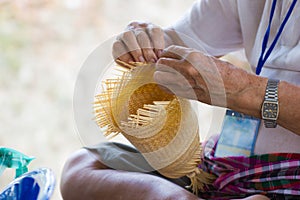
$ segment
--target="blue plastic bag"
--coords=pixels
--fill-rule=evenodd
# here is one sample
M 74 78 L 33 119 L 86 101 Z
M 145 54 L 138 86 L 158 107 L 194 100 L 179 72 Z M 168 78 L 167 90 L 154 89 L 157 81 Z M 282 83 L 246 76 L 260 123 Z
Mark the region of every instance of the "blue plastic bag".
M 26 173 L 17 178 L 8 185 L 0 194 L 0 200 L 46 200 L 50 199 L 50 198 L 53 193 L 55 186 L 55 178 L 52 171 L 50 169 L 44 168 L 40 168 Z
M 53 193 L 55 186 L 55 178 L 51 170 L 46 168 L 41 168 L 28 172 L 27 166 L 33 159 L 33 157 L 29 157 L 15 150 L 1 147 L 0 150 L 0 175 L 7 168 L 16 168 L 16 178 L 7 186 L 4 189 L 0 194 L 0 200 L 48 200 Z

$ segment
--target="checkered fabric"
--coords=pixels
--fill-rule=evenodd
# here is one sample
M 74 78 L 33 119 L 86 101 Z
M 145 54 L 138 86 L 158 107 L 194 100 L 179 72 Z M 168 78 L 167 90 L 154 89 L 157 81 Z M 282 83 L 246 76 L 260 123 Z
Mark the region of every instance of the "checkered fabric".
M 300 154 L 288 153 L 276 153 L 272 154 L 256 155 L 248 157 L 239 156 L 219 158 L 214 157 L 215 148 L 218 140 L 211 138 L 206 144 L 204 150 L 204 162 L 199 167 L 211 173 L 214 173 L 218 177 L 212 185 L 206 187 L 206 192 L 201 193 L 200 196 L 207 199 L 221 199 L 240 198 L 255 194 L 262 194 L 267 196 L 271 199 L 300 199 Z

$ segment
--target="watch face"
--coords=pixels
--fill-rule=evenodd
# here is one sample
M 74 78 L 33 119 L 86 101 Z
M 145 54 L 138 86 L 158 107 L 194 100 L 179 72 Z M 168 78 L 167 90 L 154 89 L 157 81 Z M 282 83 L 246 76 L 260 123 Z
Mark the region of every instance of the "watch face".
M 262 115 L 263 119 L 265 119 L 276 120 L 278 116 L 278 103 L 276 102 L 264 102 L 262 111 Z

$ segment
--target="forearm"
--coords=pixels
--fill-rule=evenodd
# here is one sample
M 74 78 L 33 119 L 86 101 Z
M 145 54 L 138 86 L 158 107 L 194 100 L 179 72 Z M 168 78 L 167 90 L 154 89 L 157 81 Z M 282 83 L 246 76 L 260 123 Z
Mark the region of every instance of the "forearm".
M 116 199 L 129 199 L 133 200 L 146 199 L 144 200 L 151 199 L 159 199 L 161 200 L 166 199 L 170 200 L 174 199 L 179 200 L 195 200 L 199 198 L 189 192 L 178 186 L 168 181 L 158 177 L 152 175 L 130 172 L 119 171 L 113 170 L 93 170 L 95 171 L 90 171 L 90 175 L 85 178 L 88 182 L 90 184 L 85 187 L 89 188 L 85 191 L 86 197 L 87 197 L 93 194 L 99 199 Z
M 99 161 L 93 159 L 93 156 L 88 155 L 86 150 L 80 150 L 79 155 L 75 155 L 76 159 L 72 158 L 66 163 L 64 170 L 61 183 L 61 189 L 63 197 L 67 200 L 70 199 L 74 200 L 79 199 L 101 199 L 105 200 L 118 199 L 129 199 L 133 200 L 138 199 L 158 199 L 156 200 L 170 199 L 194 200 L 198 199 L 196 196 L 182 188 L 166 180 L 159 177 L 147 174 L 120 171 L 109 169 L 101 169 L 103 167 Z
M 227 103 L 227 107 L 229 108 L 248 115 L 253 116 L 257 118 L 261 118 L 261 107 L 264 99 L 266 86 L 268 79 L 264 77 L 257 76 L 253 74 L 248 73 L 241 69 L 235 69 L 230 72 L 229 71 L 230 77 L 225 77 L 233 81 L 232 85 L 225 84 L 226 95 Z
M 300 111 L 299 113 L 300 107 L 300 87 L 286 82 L 285 81 L 281 81 L 279 85 L 279 114 L 278 123 L 282 126 L 286 128 L 299 135 L 300 135 Z
M 158 177 L 153 176 L 145 174 L 141 174 L 117 171 L 113 170 L 100 170 L 95 173 L 95 171 L 90 173 L 88 176 L 86 175 L 79 180 L 73 180 L 73 185 L 78 181 L 82 184 L 70 192 L 72 195 L 68 197 L 65 194 L 64 199 L 66 200 L 70 199 L 74 200 L 79 199 L 100 199 L 104 200 L 119 199 L 141 200 L 139 199 L 148 200 L 199 200 L 202 198 L 199 198 L 187 191 L 172 183 Z M 244 199 L 247 200 L 266 200 L 269 198 L 259 195 L 255 195 Z
M 228 107 L 234 110 L 256 117 L 261 119 L 261 109 L 265 94 L 266 87 L 268 78 L 258 76 L 245 72 L 242 70 L 232 70 L 230 77 L 224 77 L 238 80 L 239 81 L 235 84 L 239 84 L 239 90 L 234 93 L 228 92 L 232 89 L 229 88 L 227 93 Z M 300 109 L 300 87 L 289 83 L 282 80 L 279 85 L 278 91 L 279 107 L 279 114 L 277 122 L 281 126 L 299 135 L 300 135 L 300 112 L 298 112 Z

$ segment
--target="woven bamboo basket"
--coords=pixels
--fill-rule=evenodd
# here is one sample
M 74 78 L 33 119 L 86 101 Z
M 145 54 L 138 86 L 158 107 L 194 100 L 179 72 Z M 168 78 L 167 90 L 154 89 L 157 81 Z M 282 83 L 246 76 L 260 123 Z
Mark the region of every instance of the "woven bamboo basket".
M 202 151 L 200 142 L 197 117 L 188 100 L 176 96 L 165 92 L 154 82 L 153 75 L 155 67 L 151 64 L 137 63 L 127 64 L 123 63 L 130 69 L 124 69 L 120 77 L 112 79 L 104 80 L 103 91 L 95 97 L 95 109 L 96 121 L 100 128 L 106 127 L 105 136 L 112 137 L 118 134 L 122 134 L 138 149 L 153 168 L 163 175 L 170 178 L 178 178 L 184 176 L 188 176 L 191 180 L 191 188 L 196 193 L 203 188 L 204 184 L 211 184 L 215 178 L 214 176 L 205 172 L 197 167 L 201 162 Z

